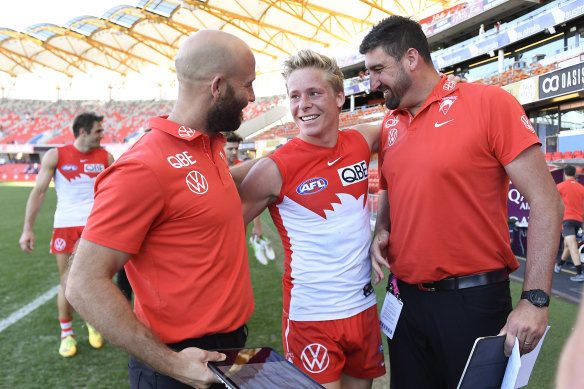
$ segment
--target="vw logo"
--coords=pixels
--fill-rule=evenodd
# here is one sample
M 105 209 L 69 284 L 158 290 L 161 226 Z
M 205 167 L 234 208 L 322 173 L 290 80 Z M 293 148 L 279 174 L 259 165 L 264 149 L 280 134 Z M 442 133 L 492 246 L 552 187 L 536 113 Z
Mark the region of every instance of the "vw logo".
M 319 373 L 323 371 L 328 367 L 330 360 L 327 349 L 322 344 L 314 343 L 309 345 L 304 348 L 301 354 L 301 359 L 304 366 L 309 372 L 314 373 Z
M 63 251 L 66 247 L 66 242 L 65 240 L 61 238 L 57 238 L 54 243 L 54 246 L 57 251 Z
M 389 131 L 388 138 L 388 146 L 392 146 L 395 142 L 397 139 L 398 134 L 398 130 L 395 128 L 393 128 L 393 129 Z
M 188 127 L 182 126 L 181 126 L 178 131 L 179 136 L 185 138 L 189 138 L 193 136 L 195 132 L 195 131 Z
M 186 178 L 186 182 L 188 187 L 193 193 L 198 194 L 203 194 L 207 192 L 208 188 L 208 184 L 206 179 L 200 172 L 196 171 L 191 171 Z

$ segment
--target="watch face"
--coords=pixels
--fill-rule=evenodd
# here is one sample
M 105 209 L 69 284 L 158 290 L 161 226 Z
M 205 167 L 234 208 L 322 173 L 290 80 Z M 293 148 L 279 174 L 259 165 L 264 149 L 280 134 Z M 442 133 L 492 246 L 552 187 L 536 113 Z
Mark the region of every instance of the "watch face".
M 529 296 L 529 301 L 533 304 L 540 307 L 547 305 L 549 301 L 549 298 L 545 292 L 541 290 L 531 290 Z

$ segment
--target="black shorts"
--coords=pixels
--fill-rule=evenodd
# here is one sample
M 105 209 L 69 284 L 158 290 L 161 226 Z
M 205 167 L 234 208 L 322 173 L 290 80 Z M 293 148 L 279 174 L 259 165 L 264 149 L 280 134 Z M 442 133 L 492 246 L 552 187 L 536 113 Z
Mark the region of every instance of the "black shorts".
M 578 230 L 582 227 L 582 222 L 576 220 L 568 219 L 563 221 L 563 225 L 562 234 L 563 237 L 575 235 L 577 235 Z
M 131 356 L 128 366 L 128 370 L 131 389 L 187 389 L 192 387 L 163 374 L 159 373 L 146 364 Z M 247 336 L 247 326 L 245 325 L 234 331 L 229 333 L 210 335 L 195 339 L 188 339 L 182 342 L 167 345 L 176 351 L 191 347 L 195 347 L 207 350 L 234 348 L 240 348 L 244 347 Z M 210 389 L 218 389 L 226 387 L 222 384 L 213 384 Z

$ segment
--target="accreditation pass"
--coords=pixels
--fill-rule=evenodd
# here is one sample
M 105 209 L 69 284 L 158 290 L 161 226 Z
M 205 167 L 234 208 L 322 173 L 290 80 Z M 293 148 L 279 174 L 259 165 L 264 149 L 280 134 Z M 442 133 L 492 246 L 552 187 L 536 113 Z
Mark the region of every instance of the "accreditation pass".
M 401 311 L 403 307 L 403 302 L 396 296 L 389 291 L 388 291 L 385 298 L 380 317 L 380 325 L 382 330 L 388 337 L 388 338 L 392 339 L 394 334 Z

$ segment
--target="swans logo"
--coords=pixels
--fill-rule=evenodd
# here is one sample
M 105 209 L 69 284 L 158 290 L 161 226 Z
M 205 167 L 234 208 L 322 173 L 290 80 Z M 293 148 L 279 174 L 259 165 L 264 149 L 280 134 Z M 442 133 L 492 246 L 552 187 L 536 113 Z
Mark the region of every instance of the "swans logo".
M 178 135 L 183 138 L 190 138 L 194 135 L 195 131 L 190 128 L 185 126 L 181 126 L 178 131 Z
M 439 112 L 441 112 L 445 115 L 446 115 L 451 107 L 454 103 L 457 98 L 456 96 L 452 97 L 444 97 L 439 105 Z
M 187 185 L 190 190 L 194 193 L 199 194 L 205 194 L 208 190 L 208 184 L 206 179 L 200 172 L 196 171 L 191 171 L 186 178 Z
M 303 195 L 309 195 L 317 193 L 325 189 L 328 184 L 327 180 L 323 178 L 312 178 L 303 182 L 298 186 L 296 190 L 298 194 Z
M 535 133 L 535 131 L 530 121 L 527 117 L 526 115 L 522 115 L 521 120 L 524 126 L 530 131 L 534 133 Z
M 394 127 L 399 123 L 399 117 L 390 117 L 392 118 L 388 118 L 385 122 L 385 128 L 389 128 Z
M 314 373 L 319 373 L 323 371 L 328 367 L 330 360 L 327 349 L 322 344 L 314 343 L 309 345 L 304 348 L 301 354 L 301 359 L 304 366 L 309 372 Z

